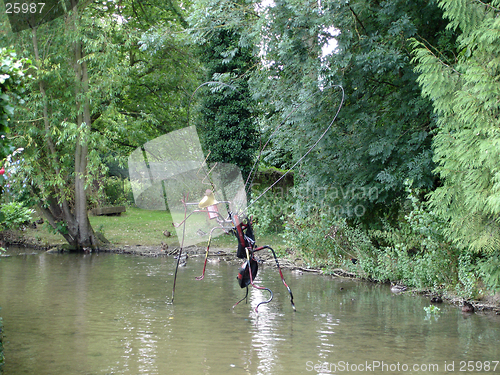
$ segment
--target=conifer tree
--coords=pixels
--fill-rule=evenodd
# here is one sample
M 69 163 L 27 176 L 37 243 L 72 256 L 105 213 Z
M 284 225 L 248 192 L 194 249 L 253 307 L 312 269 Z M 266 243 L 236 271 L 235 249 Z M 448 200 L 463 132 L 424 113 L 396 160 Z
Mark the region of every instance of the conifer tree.
M 459 53 L 455 58 L 446 58 L 446 51 L 437 50 L 421 41 L 414 43 L 420 85 L 424 96 L 431 98 L 438 117 L 438 128 L 433 141 L 434 159 L 437 164 L 436 171 L 444 183 L 430 195 L 432 208 L 449 223 L 446 232 L 448 238 L 463 249 L 498 254 L 500 246 L 500 155 L 499 151 L 500 139 L 499 121 L 500 111 L 500 58 L 500 1 L 454 0 L 440 0 L 439 4 L 449 22 L 448 28 L 458 32 L 457 46 Z

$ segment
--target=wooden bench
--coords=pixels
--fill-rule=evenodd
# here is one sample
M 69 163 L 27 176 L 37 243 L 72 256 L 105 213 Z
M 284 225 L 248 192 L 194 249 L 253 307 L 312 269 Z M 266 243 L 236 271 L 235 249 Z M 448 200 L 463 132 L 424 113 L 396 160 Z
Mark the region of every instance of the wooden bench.
M 116 206 L 112 207 L 100 207 L 94 208 L 91 213 L 95 216 L 108 215 L 121 215 L 122 212 L 126 212 L 126 207 L 124 206 Z

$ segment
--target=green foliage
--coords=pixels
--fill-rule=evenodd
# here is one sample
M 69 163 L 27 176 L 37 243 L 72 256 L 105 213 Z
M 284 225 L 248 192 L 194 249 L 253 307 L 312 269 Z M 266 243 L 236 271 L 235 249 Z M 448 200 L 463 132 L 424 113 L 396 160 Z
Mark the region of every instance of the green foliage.
M 29 59 L 18 59 L 14 50 L 1 47 L 0 50 L 0 160 L 4 159 L 13 149 L 6 137 L 9 131 L 9 125 L 14 114 L 14 108 L 16 104 L 23 104 L 25 95 L 25 84 L 31 76 L 25 74 L 31 63 Z
M 256 41 L 260 38 L 258 25 L 256 23 L 259 19 L 259 2 L 252 0 L 197 0 L 191 10 L 190 15 L 187 20 L 191 27 L 189 31 L 192 38 L 196 44 L 203 45 L 208 42 L 217 34 L 220 29 L 239 31 L 239 35 L 238 46 L 245 48 L 255 46 Z M 230 61 L 237 51 L 234 49 L 228 49 L 224 56 L 228 58 L 226 61 Z
M 293 216 L 289 218 L 284 236 L 287 241 L 287 246 L 297 250 L 311 266 L 343 266 L 362 277 L 383 281 L 403 281 L 406 285 L 422 288 L 439 288 L 445 285 L 454 285 L 465 290 L 467 280 L 458 278 L 457 273 L 463 271 L 466 265 L 459 262 L 459 251 L 445 240 L 443 232 L 444 223 L 435 213 L 427 210 L 419 198 L 419 190 L 410 188 L 410 182 L 407 182 L 406 190 L 408 195 L 405 205 L 407 213 L 399 218 L 397 227 L 386 222 L 382 229 L 375 229 L 367 232 L 361 228 L 349 225 L 346 219 L 335 218 L 318 208 L 315 213 L 303 217 Z M 350 258 L 358 259 L 356 264 L 351 263 Z
M 370 240 L 366 234 L 358 228 L 354 228 L 348 225 L 345 219 L 337 219 L 318 214 L 308 216 L 304 218 L 296 217 L 290 217 L 286 224 L 286 233 L 282 235 L 286 241 L 287 247 L 297 251 L 309 265 L 315 267 L 322 266 L 327 268 L 343 264 L 345 259 L 355 258 L 362 262 L 371 256 L 375 250 Z
M 252 112 L 256 106 L 250 94 L 248 82 L 250 73 L 254 70 L 257 62 L 254 53 L 254 46 L 246 40 L 241 25 L 237 26 L 226 25 L 216 28 L 210 28 L 217 19 L 217 14 L 206 14 L 196 13 L 197 17 L 191 17 L 191 21 L 196 28 L 209 28 L 210 32 L 203 35 L 195 35 L 196 41 L 203 44 L 199 47 L 199 55 L 205 69 L 205 81 L 217 81 L 226 84 L 222 85 L 214 84 L 209 92 L 205 92 L 198 109 L 200 113 L 197 124 L 201 137 L 202 145 L 208 157 L 208 162 L 218 162 L 231 163 L 239 166 L 245 179 L 252 168 L 258 136 L 257 126 Z M 211 6 L 218 7 L 228 2 L 222 1 L 208 1 Z M 203 6 L 207 2 L 200 2 L 199 7 Z M 245 3 L 241 1 L 233 5 L 241 4 Z
M 255 227 L 258 232 L 264 234 L 282 233 L 285 229 L 285 225 L 286 221 L 293 211 L 292 208 L 294 197 L 281 187 L 277 187 L 270 190 L 249 207 L 248 214 L 254 216 Z M 253 189 L 251 194 L 255 197 L 258 197 L 262 193 L 263 189 Z
M 32 221 L 32 217 L 34 210 L 26 207 L 20 202 L 13 202 L 2 204 L 0 208 L 0 226 L 5 229 L 18 229 L 23 225 L 27 225 Z
M 115 177 L 109 177 L 101 180 L 101 183 L 104 185 L 105 205 L 129 205 L 134 203 L 133 193 L 129 182 L 130 181 Z
M 268 164 L 287 168 L 316 141 L 333 117 L 340 101 L 338 91 L 331 89 L 318 92 L 320 88 L 340 83 L 346 91 L 346 100 L 337 122 L 301 167 L 301 173 L 296 175 L 295 185 L 301 191 L 327 189 L 322 201 L 323 206 L 342 208 L 341 216 L 346 217 L 353 223 L 362 223 L 369 227 L 380 226 L 381 218 L 386 217 L 392 222 L 397 218 L 404 194 L 404 179 L 411 178 L 415 187 L 428 190 L 434 187 L 431 141 L 431 131 L 435 125 L 430 101 L 421 97 L 409 51 L 408 37 L 418 35 L 433 42 L 445 43 L 450 36 L 444 32 L 446 23 L 441 19 L 441 13 L 432 1 L 369 1 L 360 0 L 347 2 L 330 1 L 305 5 L 302 1 L 276 1 L 276 5 L 267 9 L 261 18 L 266 65 L 253 80 L 256 95 L 266 106 L 266 117 L 261 122 L 271 129 L 286 118 L 300 102 L 309 98 L 285 123 L 266 158 Z M 335 53 L 322 56 L 322 48 L 334 37 L 338 44 Z M 307 204 L 314 208 L 315 204 L 306 193 L 298 197 L 305 212 L 298 215 L 308 214 Z M 354 210 L 355 206 L 363 215 L 357 215 Z
M 56 221 L 54 226 L 53 226 L 48 223 L 45 224 L 45 227 L 49 233 L 56 234 L 60 234 L 64 235 L 69 233 L 67 223 L 61 220 L 62 221 Z
M 496 292 L 500 292 L 500 256 L 498 253 L 494 255 L 480 261 L 479 262 L 479 271 L 482 278 L 488 289 Z
M 498 126 L 498 117 L 500 113 L 500 90 L 499 80 L 500 62 L 498 58 L 500 50 L 500 35 L 499 0 L 494 0 L 486 3 L 471 0 L 451 1 L 441 0 L 438 5 L 445 11 L 444 16 L 450 20 L 448 28 L 460 33 L 457 42 L 458 56 L 447 58 L 451 54 L 433 48 L 424 42 L 414 41 L 415 59 L 418 63 L 417 70 L 423 95 L 431 99 L 438 118 L 438 127 L 433 141 L 434 159 L 437 165 L 435 171 L 443 181 L 442 185 L 429 195 L 432 209 L 450 224 L 445 228 L 446 237 L 462 249 L 489 254 L 497 251 L 500 246 L 500 174 L 498 167 L 500 162 L 498 150 L 500 137 Z
M 458 278 L 459 282 L 456 286 L 456 291 L 461 295 L 467 298 L 473 298 L 477 297 L 479 292 L 478 285 L 478 280 L 477 267 L 475 263 L 475 257 L 472 253 L 468 252 L 462 252 L 458 258 Z
M 376 261 L 367 268 L 361 265 L 373 278 L 384 280 L 401 280 L 407 285 L 422 288 L 431 287 L 436 288 L 446 285 L 453 285 L 457 283 L 456 275 L 458 266 L 458 251 L 446 241 L 443 234 L 444 222 L 433 212 L 427 210 L 423 202 L 418 198 L 420 194 L 419 189 L 411 189 L 411 181 L 406 182 L 408 213 L 398 220 L 400 224 L 396 227 L 386 224 L 384 229 L 370 231 L 371 238 L 378 247 Z

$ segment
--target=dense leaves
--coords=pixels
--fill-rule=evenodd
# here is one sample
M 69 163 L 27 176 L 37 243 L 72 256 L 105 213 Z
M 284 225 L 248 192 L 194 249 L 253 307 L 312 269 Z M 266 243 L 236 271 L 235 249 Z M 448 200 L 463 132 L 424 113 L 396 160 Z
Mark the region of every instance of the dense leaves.
M 346 101 L 339 119 L 317 150 L 305 163 L 296 182 L 301 190 L 300 214 L 308 214 L 311 209 L 330 210 L 329 214 L 344 216 L 354 220 L 376 225 L 373 214 L 395 218 L 405 196 L 403 182 L 409 177 L 417 188 L 432 189 L 434 185 L 430 131 L 435 126 L 429 101 L 421 98 L 412 63 L 408 38 L 415 35 L 436 42 L 445 25 L 436 6 L 426 1 L 387 1 L 323 2 L 305 7 L 301 2 L 279 1 L 268 12 L 264 28 L 266 57 L 270 62 L 259 83 L 268 81 L 258 91 L 261 97 L 269 98 L 270 111 L 276 111 L 275 124 L 292 111 L 295 105 L 305 98 L 310 98 L 289 120 L 284 135 L 275 142 L 283 154 L 297 158 L 314 142 L 333 116 L 339 103 L 338 93 L 334 90 L 319 92 L 318 88 L 341 83 L 346 93 Z M 338 45 L 334 53 L 323 56 L 322 50 L 335 33 Z M 279 153 L 275 151 L 266 158 L 271 163 L 283 163 Z M 303 202 L 314 201 L 315 208 Z M 324 189 L 318 193 L 318 186 Z
M 498 152 L 500 133 L 498 128 L 500 108 L 500 85 L 498 75 L 500 68 L 498 57 L 500 50 L 500 37 L 499 2 L 495 1 L 485 4 L 475 1 L 440 1 L 440 5 L 445 11 L 445 17 L 450 20 L 449 27 L 460 32 L 457 42 L 460 53 L 454 60 L 446 59 L 425 44 L 416 43 L 419 78 L 424 95 L 431 98 L 438 117 L 439 128 L 434 139 L 435 160 L 437 164 L 436 171 L 445 183 L 431 194 L 431 206 L 450 224 L 446 232 L 449 238 L 459 246 L 477 251 L 497 251 L 500 247 L 500 175 L 498 169 L 500 161 Z
M 13 149 L 7 137 L 9 130 L 9 124 L 14 114 L 14 110 L 15 106 L 24 104 L 25 86 L 28 77 L 26 74 L 27 67 L 31 62 L 27 59 L 19 59 L 14 51 L 6 48 L 0 48 L 0 160 L 4 159 Z
M 478 263 L 485 282 L 492 289 L 500 289 L 500 273 L 497 268 L 500 244 L 500 201 L 499 144 L 500 84 L 499 80 L 500 64 L 498 57 L 500 50 L 500 1 L 481 1 L 440 1 L 438 5 L 445 10 L 444 15 L 449 21 L 449 28 L 458 32 L 457 46 L 459 52 L 455 58 L 446 58 L 446 54 L 423 43 L 415 41 L 415 52 L 423 95 L 432 99 L 434 108 L 438 116 L 438 128 L 433 143 L 435 154 L 436 170 L 444 184 L 430 194 L 430 205 L 447 223 L 444 232 L 449 240 L 462 250 L 464 259 L 474 259 L 470 252 L 477 253 L 487 257 Z
M 197 125 L 200 130 L 203 148 L 208 156 L 208 162 L 222 162 L 235 164 L 240 167 L 245 178 L 252 168 L 258 137 L 255 116 L 256 105 L 250 94 L 248 81 L 251 74 L 255 69 L 257 61 L 254 56 L 253 44 L 244 41 L 242 25 L 222 25 L 215 30 L 211 25 L 217 22 L 216 15 L 199 14 L 190 18 L 196 29 L 209 29 L 208 33 L 195 34 L 196 41 L 201 44 L 198 51 L 205 70 L 205 81 L 214 81 L 199 94 L 203 97 L 198 108 L 199 114 Z M 235 2 L 233 6 L 245 6 L 244 2 Z M 210 5 L 214 6 L 213 1 L 206 4 L 201 3 L 197 6 Z

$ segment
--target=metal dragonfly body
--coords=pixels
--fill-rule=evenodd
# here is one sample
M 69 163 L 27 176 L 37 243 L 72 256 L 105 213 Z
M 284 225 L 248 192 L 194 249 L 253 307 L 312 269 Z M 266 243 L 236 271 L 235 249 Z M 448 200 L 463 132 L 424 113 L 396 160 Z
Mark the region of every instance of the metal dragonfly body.
M 258 262 L 254 254 L 263 250 L 267 250 L 271 251 L 275 260 L 282 282 L 287 289 L 290 295 L 290 300 L 293 310 L 296 310 L 291 289 L 287 284 L 284 278 L 278 259 L 274 250 L 268 245 L 257 247 L 253 230 L 252 219 L 243 214 L 229 211 L 227 217 L 223 217 L 220 213 L 217 205 L 230 205 L 231 201 L 217 201 L 212 190 L 207 189 L 205 195 L 199 203 L 192 203 L 184 202 L 185 207 L 196 205 L 199 207 L 192 211 L 182 222 L 175 225 L 177 227 L 183 225 L 193 213 L 204 213 L 208 216 L 209 220 L 213 220 L 215 225 L 210 232 L 205 254 L 204 264 L 202 274 L 195 279 L 200 280 L 204 278 L 213 232 L 217 230 L 221 230 L 227 233 L 231 233 L 235 235 L 238 242 L 238 246 L 236 256 L 241 259 L 245 259 L 237 274 L 237 281 L 241 288 L 246 288 L 245 296 L 233 305 L 233 308 L 248 297 L 249 286 L 262 290 L 267 290 L 270 294 L 269 299 L 258 303 L 255 309 L 256 313 L 260 305 L 270 303 L 273 298 L 273 293 L 271 289 L 257 285 L 254 283 L 258 270 Z M 172 302 L 174 296 L 177 271 L 181 254 L 179 254 L 174 279 L 174 284 L 172 294 Z

